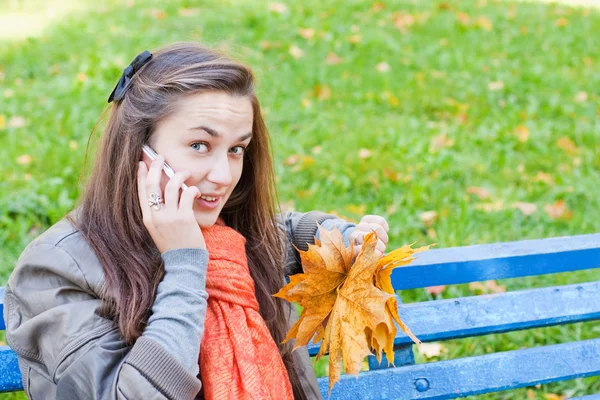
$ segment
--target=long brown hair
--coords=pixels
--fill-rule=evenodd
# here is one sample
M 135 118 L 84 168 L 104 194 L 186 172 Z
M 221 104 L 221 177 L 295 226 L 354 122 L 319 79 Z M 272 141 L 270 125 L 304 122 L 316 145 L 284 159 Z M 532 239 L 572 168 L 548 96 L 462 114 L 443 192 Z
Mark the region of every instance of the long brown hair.
M 233 95 L 248 96 L 253 106 L 253 138 L 246 152 L 241 179 L 220 214 L 226 224 L 241 233 L 247 240 L 246 249 L 249 266 L 260 310 L 287 368 L 296 398 L 305 398 L 292 357 L 290 344 L 281 345 L 288 327 L 286 315 L 290 307 L 283 300 L 272 297 L 283 285 L 282 270 L 284 254 L 282 238 L 275 219 L 277 199 L 269 135 L 261 114 L 259 102 L 255 94 L 253 73 L 248 67 L 214 50 L 208 49 L 196 43 L 183 42 L 169 45 L 153 53 L 153 58 L 134 75 L 129 88 L 121 101 L 113 104 L 98 150 L 95 163 L 80 201 L 79 214 L 73 221 L 89 243 L 101 262 L 105 273 L 105 284 L 102 295 L 105 305 L 103 314 L 116 322 L 127 343 L 132 343 L 142 334 L 155 298 L 155 291 L 164 273 L 162 258 L 143 223 L 137 192 L 136 173 L 143 144 L 149 142 L 158 123 L 169 116 L 177 107 L 178 100 L 185 96 L 209 90 L 217 90 Z

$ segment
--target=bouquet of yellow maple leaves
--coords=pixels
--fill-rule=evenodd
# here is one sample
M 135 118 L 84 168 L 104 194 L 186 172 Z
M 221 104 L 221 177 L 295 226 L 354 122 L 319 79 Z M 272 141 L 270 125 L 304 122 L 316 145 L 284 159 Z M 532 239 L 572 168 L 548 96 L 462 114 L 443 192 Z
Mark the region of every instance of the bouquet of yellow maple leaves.
M 303 309 L 298 320 L 289 331 L 283 343 L 295 338 L 294 349 L 308 344 L 312 338 L 314 343 L 322 341 L 316 360 L 329 352 L 329 393 L 340 377 L 340 362 L 344 363 L 345 373 L 358 375 L 364 358 L 374 352 L 379 363 L 384 351 L 389 363 L 394 361 L 393 343 L 396 333 L 395 321 L 406 334 L 417 344 L 421 343 L 401 320 L 397 311 L 397 303 L 391 281 L 391 273 L 394 268 L 409 264 L 413 259 L 413 254 L 427 250 L 430 246 L 414 249 L 408 244 L 383 256 L 375 251 L 378 238 L 375 231 L 365 235 L 362 247 L 358 255 L 354 257 L 353 242 L 347 248 L 338 229 L 328 231 L 319 226 L 320 241 L 315 238 L 315 245 L 309 244 L 308 250 L 299 252 L 304 273 L 290 276 L 290 282 L 274 296 L 299 304 Z

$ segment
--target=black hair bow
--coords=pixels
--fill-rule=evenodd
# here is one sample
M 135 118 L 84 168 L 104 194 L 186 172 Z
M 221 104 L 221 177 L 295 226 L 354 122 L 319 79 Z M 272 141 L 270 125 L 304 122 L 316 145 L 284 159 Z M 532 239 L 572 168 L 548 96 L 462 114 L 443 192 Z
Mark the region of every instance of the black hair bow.
M 108 99 L 108 103 L 114 101 L 118 101 L 122 99 L 125 93 L 129 83 L 134 74 L 138 71 L 151 59 L 152 55 L 149 51 L 144 51 L 135 57 L 131 64 L 126 68 L 125 68 L 121 77 L 116 86 L 113 90 Z

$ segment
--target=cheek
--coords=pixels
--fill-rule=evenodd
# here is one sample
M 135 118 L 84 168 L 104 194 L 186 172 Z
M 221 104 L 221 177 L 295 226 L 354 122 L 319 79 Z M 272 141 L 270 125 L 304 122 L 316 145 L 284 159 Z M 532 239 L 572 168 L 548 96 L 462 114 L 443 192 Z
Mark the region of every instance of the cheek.
M 243 162 L 239 162 L 238 164 L 233 166 L 231 171 L 232 175 L 232 186 L 235 187 L 239 181 L 241 177 L 243 169 Z

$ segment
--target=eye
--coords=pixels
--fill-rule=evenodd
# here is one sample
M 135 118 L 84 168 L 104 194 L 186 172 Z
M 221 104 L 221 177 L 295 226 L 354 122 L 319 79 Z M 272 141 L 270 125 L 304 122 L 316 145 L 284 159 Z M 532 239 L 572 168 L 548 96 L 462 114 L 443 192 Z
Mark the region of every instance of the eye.
M 236 155 L 242 155 L 245 153 L 246 149 L 246 147 L 244 146 L 236 146 L 232 148 L 232 153 Z M 236 150 L 238 151 L 235 151 Z
M 194 150 L 204 152 L 207 148 L 208 150 L 208 146 L 206 143 L 202 142 L 195 142 L 190 145 Z

